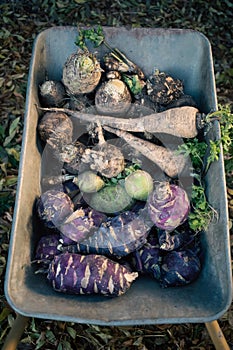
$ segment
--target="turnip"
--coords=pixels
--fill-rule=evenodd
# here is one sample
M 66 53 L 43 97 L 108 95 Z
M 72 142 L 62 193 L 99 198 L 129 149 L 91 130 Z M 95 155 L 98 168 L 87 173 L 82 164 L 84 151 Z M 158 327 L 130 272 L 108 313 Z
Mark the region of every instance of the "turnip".
M 42 106 L 49 107 L 55 106 L 58 107 L 64 104 L 65 102 L 66 92 L 64 86 L 60 81 L 51 80 L 47 80 L 41 84 L 39 88 L 39 95 Z
M 170 251 L 180 249 L 185 246 L 185 247 L 190 246 L 190 244 L 194 243 L 194 236 L 192 231 L 187 227 L 183 228 L 185 229 L 179 229 L 183 226 L 179 226 L 178 228 L 171 232 L 166 231 L 162 230 L 158 230 L 158 234 L 159 248 L 164 251 Z
M 138 276 L 138 272 L 133 272 L 124 266 L 103 256 L 97 255 L 86 255 L 86 256 L 78 254 L 64 253 L 54 258 L 49 267 L 49 271 L 47 277 L 55 291 L 71 294 L 87 295 L 92 294 L 98 294 L 106 296 L 118 296 L 123 294 L 128 290 L 132 283 Z
M 76 95 L 90 93 L 95 89 L 99 82 L 101 77 L 102 71 L 100 65 L 95 56 L 87 50 L 81 51 L 83 50 L 78 50 L 77 52 L 70 55 L 67 59 L 64 65 L 63 70 L 63 75 L 62 80 L 68 93 L 71 95 Z
M 116 116 L 119 115 L 123 115 L 128 112 L 128 111 L 131 106 L 131 96 L 129 91 L 125 83 L 118 79 L 110 79 L 102 84 L 97 90 L 95 97 L 95 106 L 99 114 L 104 114 Z
M 126 191 L 124 187 L 119 184 L 113 184 L 104 187 L 97 192 L 92 194 L 92 196 L 90 200 L 90 206 L 96 210 L 107 214 L 115 214 L 131 208 L 135 201 L 134 200 Z
M 73 124 L 70 118 L 64 113 L 46 112 L 40 120 L 38 126 L 38 132 L 41 140 L 48 144 L 55 150 L 63 145 L 72 143 L 73 131 Z
M 81 173 L 80 173 L 77 178 L 74 178 L 73 182 L 78 185 L 78 186 L 80 190 L 81 191 L 85 193 L 92 193 L 97 192 L 102 188 L 104 187 L 105 183 L 102 178 L 92 171 L 85 171 Z
M 151 194 L 148 200 L 148 210 L 150 217 L 153 222 L 157 227 L 167 231 L 173 231 L 177 227 L 183 223 L 184 223 L 188 216 L 190 209 L 190 203 L 187 194 L 185 190 L 179 186 L 173 184 L 169 184 L 169 182 L 162 182 L 155 186 L 154 190 Z
M 75 211 L 68 217 L 66 219 L 60 226 L 59 229 L 63 234 L 64 235 L 70 239 L 77 242 L 81 241 L 87 237 L 89 235 L 91 227 L 92 227 L 93 223 L 85 214 L 85 211 L 82 209 L 78 209 Z
M 46 235 L 41 237 L 38 242 L 36 246 L 36 249 L 35 256 L 34 260 L 40 263 L 41 262 L 46 264 L 47 263 L 53 259 L 55 255 L 57 255 L 61 253 L 58 249 L 60 235 L 56 233 L 54 234 Z
M 153 277 L 158 280 L 160 279 L 160 272 L 161 256 L 161 252 L 159 248 L 153 246 L 147 242 L 143 247 L 136 251 L 132 253 L 133 255 L 133 266 L 136 271 L 147 274 L 151 275 Z
M 153 188 L 153 180 L 150 174 L 147 172 L 143 170 L 136 170 L 125 178 L 125 188 L 127 193 L 133 198 L 137 200 L 146 201 L 150 193 L 152 192 Z
M 73 241 L 78 242 L 82 241 L 86 238 L 91 234 L 91 230 L 95 229 L 96 231 L 103 220 L 107 218 L 105 215 L 94 210 L 89 208 L 80 208 L 75 211 L 60 225 L 59 230 L 65 237 Z

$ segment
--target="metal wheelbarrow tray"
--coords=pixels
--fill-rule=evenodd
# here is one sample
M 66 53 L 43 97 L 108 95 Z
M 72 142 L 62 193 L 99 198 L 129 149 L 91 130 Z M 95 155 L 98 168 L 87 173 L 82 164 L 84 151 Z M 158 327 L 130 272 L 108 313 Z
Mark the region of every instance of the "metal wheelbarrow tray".
M 17 193 L 5 283 L 5 291 L 8 302 L 18 313 L 27 316 L 73 322 L 107 325 L 127 325 L 198 322 L 207 322 L 218 319 L 229 308 L 232 296 L 231 285 L 231 269 L 229 235 L 225 178 L 222 152 L 218 161 L 212 164 L 206 176 L 208 202 L 218 211 L 219 217 L 217 222 L 213 222 L 202 236 L 202 245 L 204 261 L 201 273 L 196 281 L 187 286 L 163 289 L 152 278 L 140 277 L 123 296 L 112 298 L 93 296 L 83 296 L 67 295 L 53 291 L 46 281 L 45 276 L 35 274 L 31 262 L 39 233 L 36 220 L 33 215 L 33 208 L 35 200 L 40 194 L 41 149 L 37 136 L 38 113 L 35 105 L 38 101 L 38 86 L 47 78 L 57 80 L 61 79 L 63 65 L 67 57 L 77 49 L 75 42 L 78 32 L 76 27 L 55 27 L 44 31 L 37 36 L 33 49 L 30 68 L 26 101 L 25 122 Z M 113 47 L 117 47 L 142 68 L 146 75 L 152 74 L 155 68 L 168 73 L 184 82 L 185 92 L 194 98 L 200 111 L 206 113 L 217 108 L 217 104 L 211 47 L 207 37 L 193 30 L 137 28 L 133 29 L 104 27 L 105 38 Z M 206 137 L 219 138 L 219 126 L 217 122 Z

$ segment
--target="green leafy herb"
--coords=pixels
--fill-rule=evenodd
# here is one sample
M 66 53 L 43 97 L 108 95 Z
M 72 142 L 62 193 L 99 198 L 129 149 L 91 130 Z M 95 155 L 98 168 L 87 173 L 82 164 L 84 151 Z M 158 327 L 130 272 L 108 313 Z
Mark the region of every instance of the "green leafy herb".
M 132 163 L 132 164 L 127 165 L 122 172 L 117 175 L 116 177 L 110 178 L 104 178 L 104 180 L 106 184 L 106 186 L 115 184 L 120 183 L 129 175 L 135 171 L 139 169 L 141 169 L 141 167 L 140 165 L 136 163 Z
M 215 211 L 210 206 L 208 203 L 203 186 L 201 184 L 199 185 L 193 184 L 192 187 L 192 192 L 191 199 L 192 209 L 188 217 L 188 220 L 190 228 L 196 232 L 203 231 L 201 230 L 206 230 L 214 215 Z
M 209 168 L 210 164 L 214 162 L 214 161 L 219 159 L 220 150 L 220 146 L 221 142 L 220 140 L 215 140 L 217 141 L 210 140 L 209 143 L 207 150 L 208 154 L 206 158 L 207 158 L 206 163 L 205 169 L 204 173 L 206 173 Z
M 201 142 L 196 138 L 192 138 L 194 139 L 187 139 L 183 144 L 178 147 L 178 153 L 190 158 L 193 166 L 196 170 L 200 170 L 203 166 L 203 158 L 206 152 L 207 148 L 207 143 L 203 141 Z
M 105 37 L 104 36 L 103 30 L 101 26 L 99 26 L 96 28 L 85 29 L 81 29 L 80 28 L 78 37 L 76 39 L 75 44 L 81 48 L 81 49 L 85 49 L 87 48 L 86 43 L 88 40 L 93 43 L 95 47 L 97 47 L 101 45 L 104 41 Z
M 188 219 L 190 228 L 196 232 L 202 231 L 207 229 L 209 224 L 212 219 L 214 215 L 214 209 L 210 207 L 205 194 L 205 190 L 202 184 L 201 178 L 201 174 L 205 173 L 209 167 L 211 163 L 218 159 L 220 150 L 220 140 L 216 141 L 211 140 L 208 144 L 204 141 L 200 141 L 196 138 L 186 140 L 180 147 L 179 145 L 178 153 L 181 153 L 190 158 L 193 166 L 193 170 L 194 182 L 192 186 L 191 203 L 192 209 L 189 215 Z
M 230 105 L 224 105 L 226 106 L 218 105 L 218 110 L 214 112 L 207 115 L 207 121 L 211 121 L 211 120 L 215 119 L 219 120 L 220 124 L 221 134 L 221 140 L 223 147 L 224 152 L 229 152 L 229 148 L 232 147 L 233 129 L 233 114 L 231 113 L 231 109 Z
M 181 153 L 190 158 L 194 169 L 193 174 L 195 180 L 192 189 L 191 201 L 192 209 L 189 215 L 189 222 L 190 228 L 197 232 L 202 230 L 206 230 L 215 213 L 214 209 L 209 204 L 206 198 L 204 188 L 201 179 L 201 174 L 205 174 L 209 168 L 211 163 L 219 159 L 219 156 L 222 144 L 224 155 L 224 160 L 226 173 L 231 173 L 233 170 L 233 147 L 232 143 L 233 135 L 233 115 L 231 112 L 230 106 L 223 106 L 219 105 L 219 110 L 208 115 L 207 116 L 207 121 L 219 120 L 220 123 L 221 135 L 220 139 L 216 140 L 210 140 L 207 142 L 198 140 L 198 138 L 185 140 L 183 144 L 178 149 L 178 153 Z
M 127 85 L 132 93 L 135 95 L 139 94 L 142 90 L 145 84 L 144 84 L 142 80 L 139 79 L 138 75 L 134 75 L 130 76 L 125 74 L 122 74 L 122 78 L 123 80 Z

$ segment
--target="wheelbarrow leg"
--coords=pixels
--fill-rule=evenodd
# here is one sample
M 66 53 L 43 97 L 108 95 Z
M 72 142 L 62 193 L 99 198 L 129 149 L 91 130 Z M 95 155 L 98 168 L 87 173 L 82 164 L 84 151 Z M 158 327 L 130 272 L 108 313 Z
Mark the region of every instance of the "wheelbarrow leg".
M 214 345 L 216 350 L 230 350 L 230 347 L 229 347 L 218 323 L 216 319 L 215 321 L 205 323 L 205 325 L 207 329 L 211 339 Z
M 17 314 L 17 316 L 15 320 L 11 329 L 8 334 L 4 344 L 2 350 L 16 350 L 18 344 L 26 326 L 29 319 L 29 317 L 23 316 L 19 314 Z

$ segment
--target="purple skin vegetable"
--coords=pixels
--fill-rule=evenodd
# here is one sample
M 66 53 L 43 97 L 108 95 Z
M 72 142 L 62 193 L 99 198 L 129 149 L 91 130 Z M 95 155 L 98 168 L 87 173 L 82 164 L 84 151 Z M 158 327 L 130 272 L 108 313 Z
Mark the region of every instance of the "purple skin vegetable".
M 37 244 L 36 249 L 35 256 L 35 260 L 39 262 L 44 262 L 46 263 L 54 258 L 54 256 L 59 254 L 62 252 L 58 250 L 59 243 L 60 245 L 59 238 L 60 238 L 59 234 L 51 234 L 46 236 L 42 236 Z
M 170 251 L 180 249 L 185 246 L 189 245 L 194 241 L 194 237 L 192 233 L 188 229 L 186 230 L 179 230 L 181 231 L 176 230 L 169 232 L 162 230 L 158 230 L 158 232 L 159 248 L 165 251 Z
M 50 265 L 47 277 L 55 291 L 71 294 L 85 295 L 96 294 L 113 297 L 122 295 L 128 290 L 132 283 L 138 276 L 138 272 L 132 272 L 124 266 L 104 256 L 98 255 L 84 255 L 68 253 L 64 253 L 54 258 Z
M 61 191 L 53 190 L 48 190 L 42 194 L 39 198 L 37 202 L 37 212 L 38 216 L 45 226 L 45 227 L 55 229 L 53 228 L 58 228 L 61 224 L 67 217 L 73 213 L 74 205 L 69 196 L 65 193 Z
M 195 253 L 190 250 L 184 250 L 180 251 L 173 251 L 169 252 L 164 256 L 161 267 L 161 278 L 160 282 L 162 287 L 170 287 L 187 285 L 193 281 L 197 278 L 199 274 L 201 269 L 201 265 L 199 257 Z
M 190 209 L 190 205 L 188 197 L 185 191 L 180 187 L 176 185 L 170 184 L 167 182 L 162 182 L 154 188 L 155 189 L 150 196 L 148 200 L 148 210 L 150 217 L 153 222 L 157 227 L 167 231 L 173 231 L 177 227 L 184 223 L 188 216 Z
M 65 246 L 70 245 L 74 245 L 81 240 L 85 234 L 85 230 L 89 228 L 93 234 L 93 230 L 97 230 L 101 224 L 101 223 L 105 221 L 107 217 L 106 215 L 89 207 L 86 208 L 80 207 L 79 210 L 82 211 L 84 216 L 76 219 L 74 218 L 70 222 L 68 217 L 67 222 L 63 224 L 60 228 L 60 241 L 64 247 L 62 249 L 66 250 Z M 71 247 L 71 252 L 77 252 L 77 248 Z M 76 225 L 81 221 L 81 225 L 80 226 Z M 84 232 L 79 231 L 83 228 Z M 87 237 L 90 233 L 90 231 L 87 235 Z M 86 223 L 88 219 L 88 224 Z M 83 219 L 83 223 L 81 220 Z M 69 249 L 68 247 L 68 251 L 70 251 Z
M 79 208 L 70 215 L 62 224 L 59 229 L 65 241 L 67 241 L 67 238 L 72 241 L 76 242 L 80 242 L 91 234 L 91 230 L 98 228 L 101 223 L 107 216 L 94 210 L 89 208 Z
M 133 253 L 133 267 L 134 267 L 136 271 L 151 275 L 153 277 L 158 280 L 160 279 L 160 272 L 161 254 L 160 249 L 156 247 L 151 246 L 148 242 L 142 248 L 134 252 Z
M 96 254 L 105 255 L 111 257 L 122 257 L 127 255 L 143 246 L 146 242 L 146 239 L 150 230 L 150 226 L 151 222 L 146 222 L 145 217 L 129 211 L 127 211 L 114 217 L 110 217 L 102 223 L 98 229 L 94 233 L 84 240 L 77 244 L 77 252 L 87 254 Z

